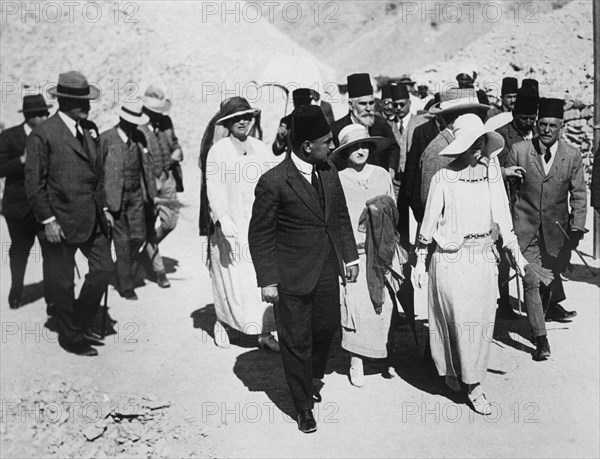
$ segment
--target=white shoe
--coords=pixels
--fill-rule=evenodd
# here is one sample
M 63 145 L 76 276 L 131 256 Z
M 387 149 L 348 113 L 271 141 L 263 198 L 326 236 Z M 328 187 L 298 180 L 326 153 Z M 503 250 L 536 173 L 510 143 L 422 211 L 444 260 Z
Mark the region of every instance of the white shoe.
M 351 357 L 351 363 L 349 371 L 350 383 L 356 387 L 364 387 L 365 383 L 364 371 L 362 359 L 355 357 Z
M 226 330 L 220 322 L 216 320 L 213 331 L 214 335 L 214 341 L 216 345 L 221 348 L 230 348 L 230 342 L 228 334 Z
M 445 378 L 445 382 L 448 387 L 454 392 L 460 392 L 462 389 L 458 377 L 454 376 L 446 375 Z
M 266 335 L 260 335 L 258 338 L 258 342 L 259 346 L 263 349 L 268 349 L 274 352 L 280 352 L 280 346 L 278 342 L 273 335 L 270 334 Z
M 484 415 L 488 415 L 492 414 L 492 405 L 487 399 L 485 394 L 481 388 L 481 386 L 477 386 L 474 390 L 467 395 L 473 407 L 474 411 L 480 414 Z

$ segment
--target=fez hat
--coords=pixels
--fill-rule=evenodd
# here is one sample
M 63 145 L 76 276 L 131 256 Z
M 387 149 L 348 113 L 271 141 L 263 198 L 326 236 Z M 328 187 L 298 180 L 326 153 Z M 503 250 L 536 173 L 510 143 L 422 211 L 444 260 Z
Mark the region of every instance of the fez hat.
M 350 153 L 350 148 L 356 144 L 365 143 L 369 144 L 371 153 L 377 153 L 387 148 L 391 145 L 391 141 L 387 138 L 380 136 L 370 136 L 367 128 L 360 124 L 351 124 L 344 127 L 340 132 L 338 136 L 340 141 L 340 146 L 332 152 L 332 157 L 347 159 Z
M 392 100 L 396 101 L 397 100 L 408 99 L 410 98 L 409 93 L 407 87 L 403 84 L 399 84 L 395 85 L 392 85 Z
M 23 105 L 22 109 L 17 112 L 27 114 L 30 113 L 38 113 L 47 112 L 53 105 L 46 104 L 45 100 L 42 94 L 38 94 L 34 95 L 28 95 L 24 96 L 23 101 Z
M 143 99 L 143 106 L 147 109 L 153 112 L 164 114 L 167 115 L 172 105 L 170 100 L 166 97 L 166 93 L 163 89 L 159 87 L 154 85 L 150 85 L 145 92 Z
M 242 97 L 236 96 L 227 100 L 223 105 L 220 112 L 220 117 L 216 124 L 223 124 L 223 122 L 239 116 L 246 115 L 252 115 L 253 118 L 260 113 L 260 109 L 252 108 L 246 99 Z
M 97 86 L 89 84 L 87 80 L 83 74 L 77 71 L 71 71 L 59 74 L 58 82 L 57 86 L 52 87 L 47 91 L 50 95 L 55 97 L 79 99 L 92 100 L 98 99 L 100 96 L 100 90 Z
M 486 136 L 486 142 L 482 151 L 482 155 L 492 158 L 500 153 L 504 147 L 505 142 L 502 136 L 498 133 L 494 131 L 495 125 L 484 124 L 480 117 L 474 114 L 467 113 L 460 116 L 454 121 L 454 135 L 455 139 L 438 154 L 441 156 L 450 156 L 462 154 L 473 145 L 476 140 L 482 136 Z
M 563 119 L 564 113 L 564 100 L 555 98 L 539 98 L 539 109 L 538 118 L 552 118 Z
M 534 87 L 538 92 L 539 94 L 539 82 L 535 79 L 529 78 L 527 78 L 522 80 L 522 84 L 521 87 L 525 87 L 529 86 L 530 87 Z
M 312 97 L 311 92 L 309 88 L 298 88 L 293 91 L 292 94 L 293 103 L 294 107 L 305 105 L 310 105 L 312 101 Z
M 368 73 L 358 73 L 347 76 L 348 94 L 349 99 L 356 98 L 364 96 L 373 95 L 373 88 L 370 77 Z
M 502 96 L 510 94 L 517 94 L 518 90 L 518 82 L 517 78 L 511 77 L 505 77 L 502 81 L 501 94 Z
M 381 98 L 382 100 L 387 99 L 392 99 L 392 86 L 394 86 L 390 83 L 383 85 L 381 92 Z
M 534 87 L 530 86 L 522 86 L 518 91 L 516 101 L 514 107 L 514 112 L 525 115 L 533 115 L 537 114 L 538 108 L 539 96 L 537 91 Z
M 311 141 L 322 137 L 326 135 L 330 132 L 330 127 L 320 107 L 315 105 L 308 105 L 298 107 L 292 112 L 291 117 L 292 124 L 291 131 L 291 136 L 294 143 L 297 144 L 307 141 Z
M 141 100 L 137 99 L 129 102 L 124 102 L 121 108 L 119 115 L 120 118 L 130 123 L 137 125 L 143 125 L 149 122 L 149 118 L 147 114 L 143 113 L 143 104 Z
M 489 105 L 479 103 L 477 94 L 474 88 L 455 88 L 442 92 L 440 96 L 440 102 L 435 104 L 429 109 L 429 113 L 436 115 L 454 112 L 461 110 L 480 109 L 490 109 Z

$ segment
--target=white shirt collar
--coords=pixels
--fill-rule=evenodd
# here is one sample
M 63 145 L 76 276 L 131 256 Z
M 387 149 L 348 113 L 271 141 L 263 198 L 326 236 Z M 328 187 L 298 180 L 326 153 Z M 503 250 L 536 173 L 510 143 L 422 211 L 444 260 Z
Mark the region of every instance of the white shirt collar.
M 24 129 L 26 136 L 30 136 L 29 135 L 32 131 L 32 129 L 25 121 L 24 125 Z
M 127 135 L 121 128 L 117 126 L 117 132 L 119 136 L 124 143 L 127 143 L 128 139 Z
M 313 168 L 313 165 L 301 159 L 293 152 L 290 155 L 293 162 L 302 175 L 309 181 L 311 181 L 311 176 Z
M 59 109 L 58 114 L 59 116 L 65 124 L 74 137 L 76 137 L 77 122 L 61 111 Z

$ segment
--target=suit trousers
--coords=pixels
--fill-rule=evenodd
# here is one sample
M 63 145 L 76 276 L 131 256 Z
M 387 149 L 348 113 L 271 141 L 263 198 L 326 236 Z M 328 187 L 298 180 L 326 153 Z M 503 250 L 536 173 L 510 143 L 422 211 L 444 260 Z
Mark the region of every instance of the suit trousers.
M 11 244 L 9 248 L 9 255 L 11 275 L 11 297 L 20 298 L 22 293 L 25 273 L 29 255 L 39 229 L 39 225 L 34 216 L 32 211 L 29 211 L 23 219 L 6 218 L 6 222 L 11 240 Z
M 340 326 L 339 271 L 335 255 L 327 258 L 316 286 L 311 292 L 305 295 L 295 295 L 279 290 L 279 301 L 274 308 L 284 370 L 296 410 L 301 411 L 313 408 L 313 378 L 323 379 L 332 340 Z M 330 255 L 336 253 L 331 246 Z
M 524 296 L 526 311 L 533 333 L 533 337 L 544 336 L 547 334 L 545 326 L 545 309 L 552 303 L 558 303 L 566 298 L 560 275 L 562 268 L 562 258 L 549 255 L 546 250 L 542 229 L 540 228 L 528 246 L 523 252 L 523 255 L 528 262 L 551 270 L 554 276 L 554 280 L 549 287 L 541 286 L 539 282 L 532 283 L 524 282 Z
M 144 204 L 142 190 L 138 184 L 138 187 L 130 190 L 125 189 L 123 195 L 121 209 L 118 213 L 114 215 L 114 241 L 117 261 L 116 262 L 117 284 L 120 292 L 133 289 L 134 287 L 134 270 L 137 253 L 142 246 L 146 236 L 146 228 Z
M 100 307 L 101 299 L 114 271 L 114 265 L 111 257 L 110 246 L 110 241 L 100 230 L 100 226 L 96 224 L 95 230 L 88 240 L 80 244 L 70 244 L 63 241 L 59 243 L 51 243 L 43 236 L 40 240 L 44 262 L 48 264 L 48 276 L 44 284 L 49 287 L 55 306 L 55 315 L 58 320 L 59 333 L 62 337 L 70 342 L 76 343 L 82 340 L 81 335 L 85 328 L 91 327 Z M 89 269 L 78 298 L 74 297 L 74 281 L 75 253 L 79 249 L 87 259 Z

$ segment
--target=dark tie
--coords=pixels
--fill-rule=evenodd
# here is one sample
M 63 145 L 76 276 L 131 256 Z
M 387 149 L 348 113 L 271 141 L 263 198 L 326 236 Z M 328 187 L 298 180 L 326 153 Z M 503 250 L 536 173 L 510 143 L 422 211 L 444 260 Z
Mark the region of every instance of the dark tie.
M 551 154 L 550 147 L 546 147 L 546 152 L 544 156 L 545 163 L 547 164 L 550 160 L 551 158 Z
M 314 165 L 313 168 L 311 175 L 311 183 L 312 185 L 315 189 L 317 193 L 321 209 L 324 210 L 324 195 L 322 187 L 321 181 L 318 174 L 316 165 L 315 167 Z
M 401 136 L 403 133 L 403 121 L 400 117 L 398 127 L 398 129 Z
M 81 143 L 82 147 L 84 143 L 84 137 L 81 131 L 79 124 L 76 124 L 76 136 L 77 140 Z

